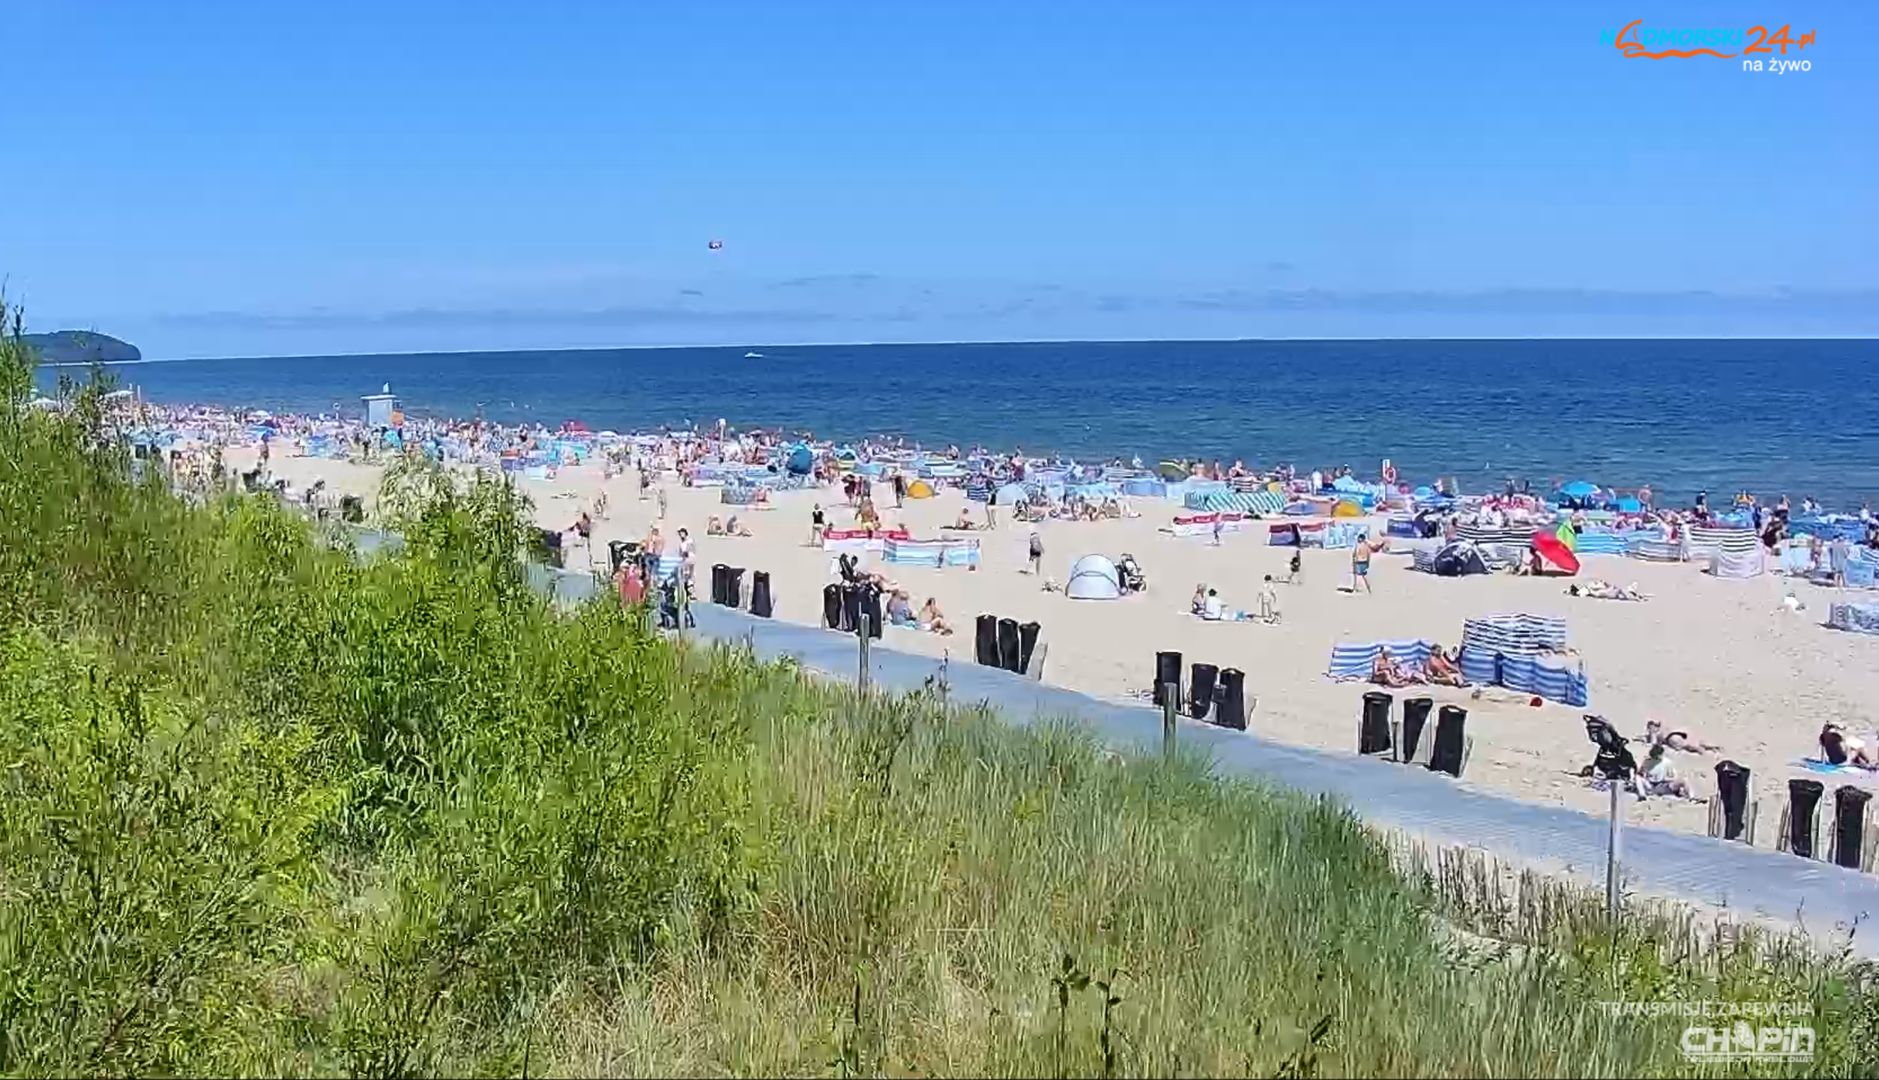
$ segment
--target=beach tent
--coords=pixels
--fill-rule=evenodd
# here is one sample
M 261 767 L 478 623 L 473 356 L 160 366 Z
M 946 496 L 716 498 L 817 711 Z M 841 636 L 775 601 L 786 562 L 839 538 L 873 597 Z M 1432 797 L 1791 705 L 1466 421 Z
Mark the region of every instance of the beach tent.
M 1338 518 L 1353 518 L 1363 516 L 1363 510 L 1356 501 L 1349 499 L 1343 499 L 1336 503 L 1332 510 L 1331 516 Z
M 1599 489 L 1596 485 L 1584 480 L 1576 480 L 1561 485 L 1557 493 L 1571 499 L 1585 499 L 1592 498 L 1598 495 Z
M 933 497 L 935 493 L 932 485 L 925 480 L 916 478 L 906 487 L 906 497 L 916 499 L 925 499 Z
M 789 473 L 796 475 L 806 475 L 812 471 L 814 462 L 814 454 L 807 445 L 799 443 L 789 451 L 786 461 L 786 467 Z
M 995 504 L 1003 506 L 1011 506 L 1026 502 L 1029 497 L 1027 490 L 1022 484 L 1014 483 L 1007 483 L 996 490 Z
M 1488 568 L 1478 548 L 1471 541 L 1457 540 L 1444 545 L 1436 554 L 1432 571 L 1439 576 L 1462 576 L 1488 573 Z
M 1120 598 L 1122 594 L 1119 572 L 1111 559 L 1099 554 L 1090 554 L 1079 559 L 1073 564 L 1064 594 L 1073 599 L 1112 600 Z
M 1581 567 L 1574 552 L 1555 534 L 1541 531 L 1535 533 L 1532 540 L 1532 546 L 1543 562 L 1567 574 L 1576 574 Z

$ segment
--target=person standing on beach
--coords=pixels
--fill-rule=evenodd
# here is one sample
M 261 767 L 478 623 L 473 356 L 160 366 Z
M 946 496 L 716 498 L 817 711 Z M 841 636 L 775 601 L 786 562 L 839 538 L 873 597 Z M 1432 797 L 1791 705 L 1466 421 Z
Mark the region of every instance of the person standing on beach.
M 1368 579 L 1370 565 L 1371 551 L 1368 540 L 1359 540 L 1353 549 L 1352 564 L 1353 575 L 1352 592 L 1355 593 L 1360 583 L 1364 592 L 1369 595 L 1372 591 Z
M 668 508 L 668 498 L 664 489 L 660 488 L 657 492 L 657 511 L 659 519 L 663 519 L 667 516 Z
M 896 469 L 892 478 L 892 486 L 897 509 L 904 507 L 904 500 L 906 489 L 906 481 L 903 473 Z
M 826 525 L 825 513 L 819 503 L 815 503 L 812 509 L 812 526 L 810 546 L 821 546 Z
M 1032 524 L 1029 535 L 1029 558 L 1030 572 L 1035 575 L 1041 573 L 1041 564 L 1044 552 L 1044 547 L 1038 525 Z

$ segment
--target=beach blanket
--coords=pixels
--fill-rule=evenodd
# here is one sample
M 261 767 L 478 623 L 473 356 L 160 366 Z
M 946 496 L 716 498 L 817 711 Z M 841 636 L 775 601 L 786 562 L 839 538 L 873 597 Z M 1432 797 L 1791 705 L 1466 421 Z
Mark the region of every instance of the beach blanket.
M 1427 668 L 1433 645 L 1429 640 L 1414 639 L 1410 640 L 1378 641 L 1359 643 L 1341 642 L 1334 644 L 1326 674 L 1334 680 L 1367 680 L 1381 651 L 1387 648 L 1392 659 L 1407 671 L 1420 672 Z
M 1870 602 L 1831 603 L 1826 625 L 1837 629 L 1864 634 L 1879 635 L 1879 603 Z

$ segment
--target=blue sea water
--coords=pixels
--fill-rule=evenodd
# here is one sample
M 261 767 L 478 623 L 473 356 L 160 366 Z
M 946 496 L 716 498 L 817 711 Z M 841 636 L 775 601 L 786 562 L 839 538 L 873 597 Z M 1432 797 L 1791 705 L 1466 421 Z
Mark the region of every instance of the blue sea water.
M 556 425 L 577 418 L 600 431 L 716 423 L 801 429 L 836 438 L 895 433 L 934 446 L 975 444 L 1084 458 L 1185 456 L 1262 466 L 1285 460 L 1304 468 L 1348 464 L 1368 476 L 1389 456 L 1409 481 L 1454 475 L 1467 491 L 1499 486 L 1511 474 L 1541 486 L 1573 478 L 1629 488 L 1649 482 L 1660 495 L 1688 499 L 1699 489 L 1811 496 L 1844 508 L 1879 499 L 1879 340 L 1420 340 L 1055 343 L 756 347 L 763 357 L 745 358 L 746 347 L 191 360 L 118 366 L 115 375 L 157 401 L 243 405 L 281 411 L 360 413 L 360 397 L 389 382 L 411 415 L 473 416 Z

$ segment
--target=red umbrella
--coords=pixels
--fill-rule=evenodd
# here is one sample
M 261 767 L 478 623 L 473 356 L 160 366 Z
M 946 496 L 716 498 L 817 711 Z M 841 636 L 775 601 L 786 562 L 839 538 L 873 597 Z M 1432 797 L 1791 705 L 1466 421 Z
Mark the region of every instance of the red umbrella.
M 564 432 L 582 434 L 589 433 L 590 429 L 584 422 L 577 420 L 570 420 L 564 424 Z
M 1576 554 L 1563 543 L 1556 534 L 1542 531 L 1534 534 L 1532 546 L 1542 560 L 1567 574 L 1576 574 L 1581 567 Z

